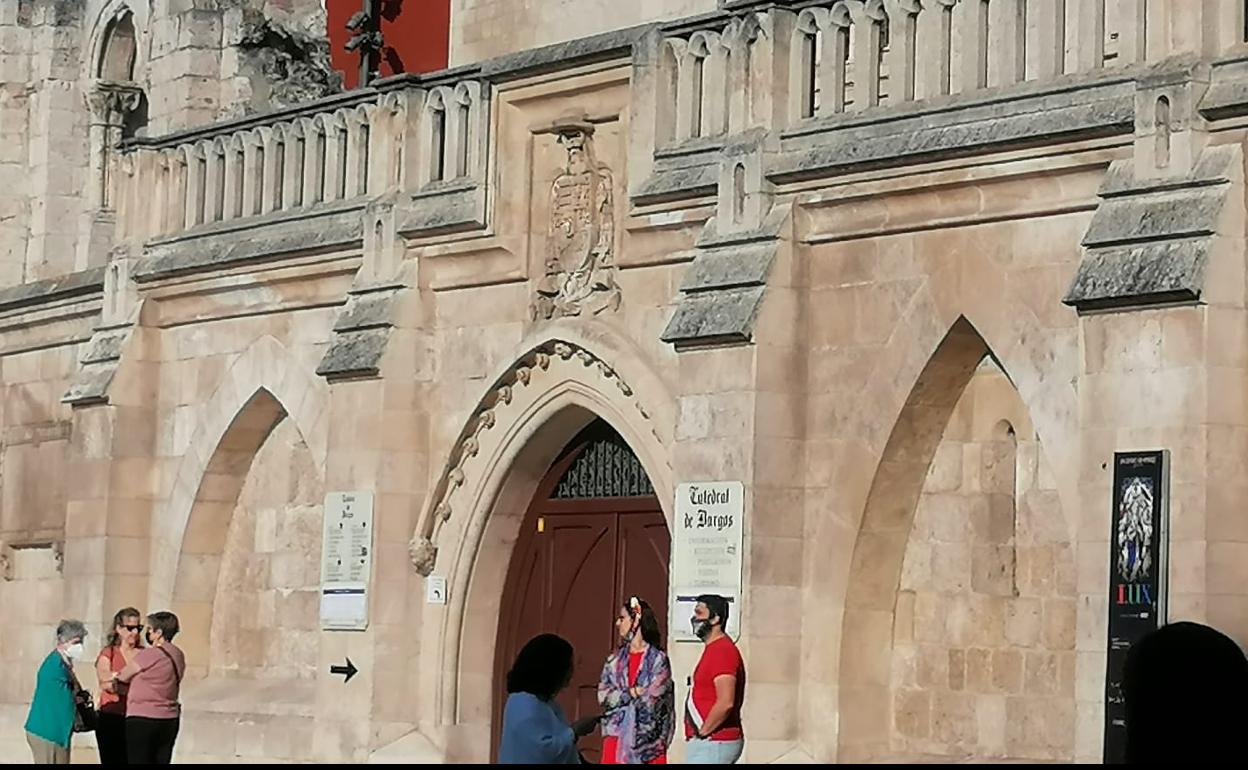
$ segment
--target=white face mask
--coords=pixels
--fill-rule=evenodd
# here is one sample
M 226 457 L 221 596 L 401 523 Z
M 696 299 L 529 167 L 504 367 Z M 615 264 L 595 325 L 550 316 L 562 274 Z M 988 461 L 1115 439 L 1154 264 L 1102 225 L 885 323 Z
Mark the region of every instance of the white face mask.
M 84 645 L 80 642 L 69 645 L 65 648 L 64 652 L 67 658 L 71 660 L 77 660 L 83 655 L 84 649 Z

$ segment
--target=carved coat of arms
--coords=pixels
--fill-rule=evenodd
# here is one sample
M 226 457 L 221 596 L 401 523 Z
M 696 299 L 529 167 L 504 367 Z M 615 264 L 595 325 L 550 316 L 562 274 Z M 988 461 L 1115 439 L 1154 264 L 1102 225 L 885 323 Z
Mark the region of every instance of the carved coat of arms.
M 543 275 L 539 281 L 531 311 L 533 319 L 549 319 L 617 309 L 620 303 L 620 291 L 615 281 L 613 253 L 614 231 L 613 206 L 613 178 L 609 167 L 598 162 L 594 154 L 591 125 L 578 126 L 559 130 L 559 142 L 567 152 L 566 165 L 552 182 L 550 193 L 551 218 L 547 241 Z
M 1153 507 L 1153 489 L 1148 480 L 1136 477 L 1125 482 L 1120 504 L 1120 518 L 1116 535 L 1117 569 L 1124 581 L 1131 582 L 1150 577 L 1152 564 L 1150 552 L 1153 533 L 1152 511 Z

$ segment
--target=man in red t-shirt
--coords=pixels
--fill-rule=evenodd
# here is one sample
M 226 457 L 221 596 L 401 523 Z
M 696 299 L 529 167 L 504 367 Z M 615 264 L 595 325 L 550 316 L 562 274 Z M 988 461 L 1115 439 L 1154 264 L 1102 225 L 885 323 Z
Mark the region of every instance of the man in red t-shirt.
M 746 676 L 743 660 L 736 646 L 725 632 L 729 614 L 728 601 L 722 596 L 709 594 L 698 597 L 691 623 L 694 633 L 704 642 L 704 649 L 693 675 L 686 704 L 685 731 L 688 743 L 686 762 L 692 764 L 735 764 L 741 756 L 744 740 L 740 714 L 745 692 Z

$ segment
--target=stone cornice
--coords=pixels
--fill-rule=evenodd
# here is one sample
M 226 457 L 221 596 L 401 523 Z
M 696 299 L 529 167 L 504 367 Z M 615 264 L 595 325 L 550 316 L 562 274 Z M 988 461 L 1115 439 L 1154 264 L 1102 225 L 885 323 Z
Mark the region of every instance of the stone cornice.
M 103 290 L 105 268 L 99 267 L 68 274 L 64 276 L 27 283 L 0 289 L 0 313 L 26 307 L 42 305 L 61 300 L 100 294 Z

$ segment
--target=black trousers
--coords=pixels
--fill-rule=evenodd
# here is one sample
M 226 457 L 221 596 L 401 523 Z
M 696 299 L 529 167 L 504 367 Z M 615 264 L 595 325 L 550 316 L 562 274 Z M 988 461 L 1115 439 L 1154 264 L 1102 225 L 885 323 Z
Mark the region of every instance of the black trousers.
M 126 721 L 126 744 L 128 764 L 170 765 L 173 751 L 180 724 L 180 718 L 161 719 L 127 716 Z
M 123 714 L 110 713 L 101 711 L 98 716 L 96 734 L 100 765 L 128 765 L 127 754 L 126 719 Z

